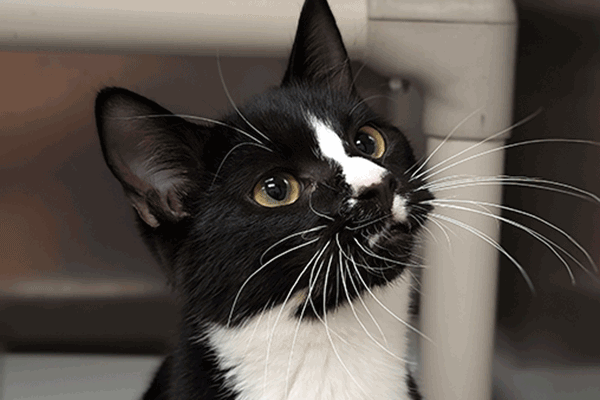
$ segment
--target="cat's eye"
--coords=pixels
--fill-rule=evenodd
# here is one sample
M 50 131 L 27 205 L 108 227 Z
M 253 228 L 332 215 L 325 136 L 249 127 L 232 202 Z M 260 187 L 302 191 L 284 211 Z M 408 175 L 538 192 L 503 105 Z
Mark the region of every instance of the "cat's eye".
M 299 198 L 301 189 L 300 184 L 294 177 L 289 174 L 277 174 L 263 179 L 256 184 L 253 194 L 254 200 L 259 204 L 265 207 L 277 207 L 289 205 L 293 203 Z
M 376 129 L 370 126 L 361 127 L 354 139 L 354 143 L 357 149 L 363 153 L 371 157 L 376 159 L 380 158 L 384 155 L 386 147 L 384 138 Z

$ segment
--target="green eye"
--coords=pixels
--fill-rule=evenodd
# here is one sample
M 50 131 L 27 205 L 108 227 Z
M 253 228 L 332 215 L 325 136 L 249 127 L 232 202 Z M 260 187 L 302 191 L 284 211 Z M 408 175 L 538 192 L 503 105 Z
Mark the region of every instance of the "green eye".
M 384 155 L 386 147 L 385 146 L 385 141 L 382 135 L 374 128 L 369 126 L 365 126 L 360 128 L 354 140 L 354 144 L 358 150 L 367 155 L 376 159 L 380 158 Z
M 265 207 L 271 207 L 269 208 L 284 206 L 292 204 L 300 197 L 300 184 L 294 177 L 288 174 L 280 174 L 278 175 L 271 176 L 258 182 L 255 186 L 253 194 L 254 200 L 259 204 Z

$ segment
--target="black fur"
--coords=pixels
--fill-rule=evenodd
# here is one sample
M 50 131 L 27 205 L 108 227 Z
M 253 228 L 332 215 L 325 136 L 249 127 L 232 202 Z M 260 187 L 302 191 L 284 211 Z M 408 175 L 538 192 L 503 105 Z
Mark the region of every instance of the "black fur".
M 144 399 L 235 399 L 235 394 L 227 389 L 213 349 L 201 338 L 208 324 L 236 327 L 268 307 L 282 304 L 289 293 L 308 288 L 308 273 L 293 287 L 302 269 L 320 248 L 337 234 L 341 243 L 358 259 L 365 256 L 354 246 L 354 238 L 365 241 L 362 235 L 382 228 L 384 222 L 371 224 L 368 228 L 354 230 L 368 217 L 372 220 L 383 219 L 388 212 L 382 204 L 393 193 L 402 193 L 409 201 L 409 222 L 394 225 L 378 252 L 382 256 L 410 264 L 416 235 L 430 209 L 418 204 L 432 196 L 428 191 L 418 189 L 422 181 L 409 182 L 405 172 L 416 163 L 410 146 L 400 131 L 372 112 L 356 93 L 346 51 L 326 0 L 307 0 L 303 8 L 288 68 L 280 88 L 255 97 L 237 112 L 222 118 L 222 124 L 202 125 L 190 123 L 149 100 L 120 87 L 101 90 L 96 103 L 96 117 L 104 158 L 138 213 L 140 229 L 147 244 L 161 264 L 181 299 L 182 325 L 178 345 L 161 367 Z M 387 149 L 384 157 L 376 161 L 390 171 L 385 186 L 360 197 L 360 207 L 349 209 L 344 204 L 351 190 L 342 180 L 338 169 L 315 155 L 316 142 L 306 119 L 306 111 L 326 122 L 345 140 L 348 153 L 359 156 L 361 151 L 352 145 L 354 136 L 362 126 L 373 126 L 385 137 Z M 263 178 L 282 171 L 297 177 L 303 189 L 298 201 L 285 207 L 269 208 L 260 206 L 252 198 L 254 186 Z M 317 280 L 309 302 L 327 305 L 323 311 L 307 306 L 304 318 L 311 319 L 330 312 L 363 293 L 364 288 L 349 288 L 351 299 L 335 296 L 331 282 L 335 281 L 336 268 L 332 268 L 328 282 L 322 275 Z M 368 264 L 381 270 L 376 274 L 366 270 L 355 273 L 370 287 L 385 285 L 403 273 L 403 267 L 388 268 L 382 260 L 373 257 Z M 281 239 L 324 224 L 325 228 L 318 233 L 295 236 L 269 251 L 270 247 Z M 277 256 L 277 267 L 254 274 L 264 263 Z M 408 383 L 413 399 L 420 398 L 413 379 L 409 376 Z M 285 255 L 285 251 L 306 243 L 314 238 L 318 241 Z

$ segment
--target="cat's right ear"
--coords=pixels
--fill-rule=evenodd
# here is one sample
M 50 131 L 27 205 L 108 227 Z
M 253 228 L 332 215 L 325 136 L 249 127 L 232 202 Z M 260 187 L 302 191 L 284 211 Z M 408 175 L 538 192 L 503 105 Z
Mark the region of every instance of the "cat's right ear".
M 111 171 L 122 185 L 129 200 L 143 221 L 151 227 L 157 227 L 164 222 L 177 222 L 190 214 L 185 199 L 195 188 L 195 184 L 200 181 L 202 168 L 200 156 L 205 136 L 200 132 L 202 128 L 174 115 L 154 102 L 125 89 L 119 88 L 105 88 L 98 94 L 95 107 L 96 121 L 104 158 Z
M 295 37 L 286 72 L 282 82 L 282 87 L 295 82 L 303 82 L 315 85 L 319 85 L 338 90 L 356 93 L 353 82 L 353 77 L 349 58 L 333 14 L 326 0 L 306 0 L 302 8 Z

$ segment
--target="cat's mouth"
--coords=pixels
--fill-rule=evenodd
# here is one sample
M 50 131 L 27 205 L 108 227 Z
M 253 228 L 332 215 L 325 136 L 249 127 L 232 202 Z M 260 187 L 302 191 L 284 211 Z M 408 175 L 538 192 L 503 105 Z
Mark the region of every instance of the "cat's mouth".
M 407 223 L 409 217 L 408 202 L 406 198 L 399 194 L 395 194 L 390 208 L 386 210 L 379 208 L 370 212 L 365 212 L 364 208 L 355 214 L 360 216 L 347 222 L 346 228 L 354 234 L 355 240 L 358 240 L 372 249 L 383 246 L 388 242 L 393 242 L 399 237 L 397 236 L 406 234 L 410 228 Z M 358 203 L 354 207 L 361 207 Z
M 382 248 L 386 248 L 388 244 L 397 241 L 399 237 L 403 236 L 407 234 L 408 228 L 405 223 L 399 223 L 389 218 L 386 222 L 381 225 L 376 229 L 362 236 L 366 238 L 366 243 L 371 249 Z

